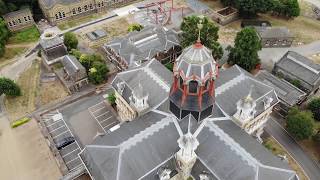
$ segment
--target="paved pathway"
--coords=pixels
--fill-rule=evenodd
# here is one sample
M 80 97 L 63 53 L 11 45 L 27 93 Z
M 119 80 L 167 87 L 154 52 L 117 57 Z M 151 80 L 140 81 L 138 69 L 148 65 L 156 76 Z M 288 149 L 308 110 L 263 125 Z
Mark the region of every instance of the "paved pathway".
M 282 126 L 271 117 L 267 123 L 267 125 L 265 128 L 266 132 L 267 132 L 275 138 L 290 154 L 300 165 L 303 169 L 308 177 L 312 180 L 319 180 L 320 178 L 320 168 L 314 160 L 308 156 L 292 137 L 290 136 Z

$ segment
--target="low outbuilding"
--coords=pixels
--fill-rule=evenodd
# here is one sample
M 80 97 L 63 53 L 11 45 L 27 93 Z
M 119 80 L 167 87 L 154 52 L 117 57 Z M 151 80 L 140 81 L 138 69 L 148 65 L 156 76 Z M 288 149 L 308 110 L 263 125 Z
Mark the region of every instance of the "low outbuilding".
M 289 82 L 296 85 L 298 87 L 309 95 L 315 94 L 319 89 L 320 83 L 320 64 L 316 64 L 311 60 L 296 52 L 292 51 L 288 51 L 275 65 L 273 71 L 274 74 L 285 79 Z
M 88 84 L 88 79 L 87 75 L 86 70 L 82 65 L 76 58 L 76 57 L 69 55 L 65 55 L 61 61 L 62 65 L 63 65 L 63 69 L 57 70 L 56 73 L 61 81 L 62 81 L 63 85 L 68 89 L 69 93 L 72 93 L 78 91 L 84 86 Z
M 292 45 L 294 38 L 294 37 L 290 31 L 285 27 L 271 27 L 263 26 L 259 27 L 255 26 L 255 28 L 261 40 L 261 43 L 262 47 L 266 48 L 285 47 L 289 47 Z

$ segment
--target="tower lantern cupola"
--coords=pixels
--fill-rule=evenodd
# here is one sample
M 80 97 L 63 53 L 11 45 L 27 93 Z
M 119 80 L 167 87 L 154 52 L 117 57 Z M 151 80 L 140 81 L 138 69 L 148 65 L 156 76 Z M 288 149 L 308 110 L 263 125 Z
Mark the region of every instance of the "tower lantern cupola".
M 200 42 L 200 38 L 198 38 L 197 42 L 183 50 L 182 54 L 178 57 L 176 61 L 173 69 L 174 75 L 174 81 L 170 93 L 170 110 L 177 118 L 182 119 L 189 114 L 192 114 L 196 120 L 200 121 L 211 115 L 213 109 L 214 99 L 214 82 L 218 74 L 218 67 L 212 55 L 212 52 Z M 200 24 L 199 31 L 200 31 L 201 26 Z

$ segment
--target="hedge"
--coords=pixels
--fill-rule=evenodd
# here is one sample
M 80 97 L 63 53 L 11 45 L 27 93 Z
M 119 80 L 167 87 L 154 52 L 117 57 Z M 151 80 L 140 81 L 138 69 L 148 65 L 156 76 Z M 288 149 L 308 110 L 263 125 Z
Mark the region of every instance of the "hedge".
M 15 128 L 26 123 L 30 121 L 31 119 L 27 117 L 23 117 L 25 118 L 22 118 L 12 123 L 11 122 L 11 127 L 14 128 Z

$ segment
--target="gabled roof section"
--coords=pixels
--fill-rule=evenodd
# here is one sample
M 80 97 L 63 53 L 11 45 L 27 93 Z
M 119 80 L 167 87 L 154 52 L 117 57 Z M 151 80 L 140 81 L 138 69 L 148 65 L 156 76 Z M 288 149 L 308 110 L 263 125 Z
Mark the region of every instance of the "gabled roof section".
M 177 151 L 177 140 L 180 136 L 173 121 L 172 117 L 165 117 L 145 128 L 135 132 L 132 136 L 115 145 L 111 145 L 104 141 L 99 140 L 94 142 L 92 145 L 88 145 L 84 151 L 80 154 L 90 172 L 95 178 L 97 180 L 104 180 L 108 179 L 119 180 L 137 179 L 142 178 L 160 168 L 163 163 L 171 159 Z M 113 138 L 112 134 L 120 130 L 122 133 L 126 133 L 122 129 L 129 130 L 121 125 L 119 129 L 103 136 L 103 139 Z M 140 121 L 132 121 L 128 123 L 132 125 Z
M 277 95 L 272 87 L 258 81 L 250 74 L 235 64 L 234 66 L 228 69 L 220 71 L 220 75 L 215 82 L 216 84 L 215 97 L 216 95 L 216 103 L 220 106 L 222 110 L 230 116 L 234 115 L 237 109 L 236 104 L 239 100 L 243 98 L 249 94 L 251 88 L 252 86 L 252 91 L 251 95 L 253 99 L 257 103 L 255 117 L 262 113 L 265 109 L 264 105 L 265 105 L 266 98 L 272 98 L 271 106 L 279 102 Z
M 58 4 L 65 5 L 69 5 L 69 4 L 81 2 L 81 0 L 40 0 L 40 1 L 45 7 L 49 9 Z
M 179 121 L 179 125 L 183 133 L 183 134 L 187 134 L 189 131 L 192 135 L 195 132 L 200 124 L 190 113 L 189 115 L 188 115 Z
M 151 108 L 157 107 L 161 105 L 168 97 L 172 80 L 172 72 L 171 72 L 159 62 L 155 59 L 152 59 L 151 61 L 145 64 L 141 67 L 119 73 L 118 73 L 112 83 L 113 88 L 125 99 L 128 104 L 130 104 L 130 98 L 132 95 L 134 89 L 140 84 L 146 92 L 148 92 L 149 97 L 148 99 L 148 103 Z M 118 85 L 122 83 L 122 88 Z
M 319 80 L 320 76 L 320 65 L 315 63 L 311 60 L 293 51 L 289 51 L 274 65 L 278 68 L 280 68 L 284 70 L 294 76 L 298 79 L 304 81 L 309 84 L 313 85 Z
M 259 72 L 256 77 L 264 83 L 270 85 L 268 86 L 272 86 L 275 90 L 280 100 L 284 102 L 286 104 L 290 106 L 292 106 L 296 104 L 302 99 L 306 96 L 306 93 L 302 91 L 288 82 L 282 79 L 280 79 L 268 72 L 264 70 L 263 70 Z
M 174 31 L 166 29 L 166 28 L 158 26 L 148 26 L 138 32 L 139 31 L 132 32 L 123 38 L 117 39 L 109 43 L 104 45 L 103 48 L 107 47 L 111 48 L 117 52 L 127 63 L 129 67 L 134 67 L 139 65 L 140 61 L 149 60 L 153 58 L 158 52 L 164 52 L 174 47 L 179 45 L 178 35 Z

